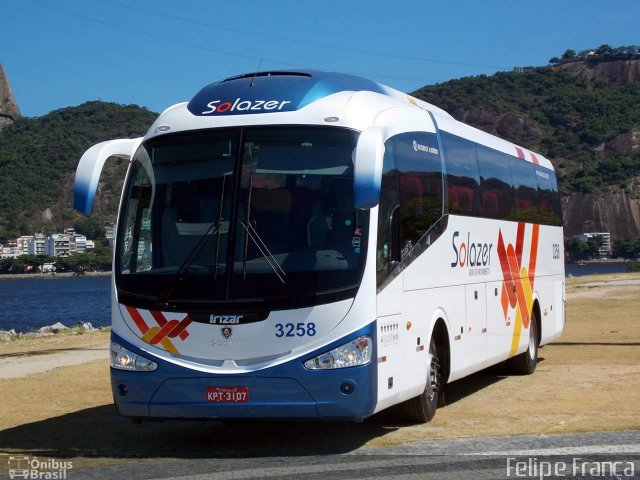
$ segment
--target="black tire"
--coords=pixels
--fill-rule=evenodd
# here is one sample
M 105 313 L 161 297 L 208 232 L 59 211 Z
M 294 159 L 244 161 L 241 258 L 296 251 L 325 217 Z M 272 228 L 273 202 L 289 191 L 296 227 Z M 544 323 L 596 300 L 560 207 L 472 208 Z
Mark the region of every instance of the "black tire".
M 511 361 L 511 369 L 512 373 L 522 375 L 529 375 L 535 372 L 538 359 L 539 342 L 538 327 L 538 321 L 536 311 L 534 310 L 531 315 L 529 334 L 529 344 L 527 350 L 523 353 L 515 357 Z
M 442 386 L 441 359 L 442 355 L 437 348 L 434 340 L 432 337 L 429 348 L 429 352 L 431 355 L 431 367 L 428 374 L 427 383 L 423 392 L 419 395 L 398 405 L 398 412 L 402 419 L 412 423 L 425 423 L 430 421 L 434 416 L 438 406 L 444 405 L 444 396 Z

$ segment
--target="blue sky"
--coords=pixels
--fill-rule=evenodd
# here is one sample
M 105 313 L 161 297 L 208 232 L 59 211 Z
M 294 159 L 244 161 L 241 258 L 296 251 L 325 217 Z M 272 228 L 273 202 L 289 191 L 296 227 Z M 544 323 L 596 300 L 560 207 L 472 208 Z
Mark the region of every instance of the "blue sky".
M 305 67 L 359 74 L 409 93 L 425 85 L 471 75 L 488 74 L 525 65 L 546 65 L 549 59 L 569 49 L 581 50 L 607 43 L 612 46 L 639 44 L 640 4 L 637 0 L 442 1 L 254 0 L 3 0 L 0 24 L 0 62 L 8 76 L 19 107 L 25 116 L 39 116 L 52 110 L 97 99 L 125 104 L 138 104 L 158 112 L 172 104 L 190 99 L 202 86 L 226 77 L 255 70 L 262 59 L 261 70 Z

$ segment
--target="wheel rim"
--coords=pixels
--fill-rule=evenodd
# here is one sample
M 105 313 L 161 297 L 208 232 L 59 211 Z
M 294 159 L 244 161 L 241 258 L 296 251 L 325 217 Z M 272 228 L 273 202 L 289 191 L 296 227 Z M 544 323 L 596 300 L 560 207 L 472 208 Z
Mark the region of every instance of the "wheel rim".
M 429 369 L 426 388 L 426 392 L 428 400 L 432 401 L 438 392 L 440 385 L 440 366 L 438 358 L 432 353 Z
M 529 338 L 529 343 L 528 350 L 531 361 L 536 361 L 537 351 L 537 332 L 536 327 L 535 318 L 532 318 L 531 322 L 531 326 Z

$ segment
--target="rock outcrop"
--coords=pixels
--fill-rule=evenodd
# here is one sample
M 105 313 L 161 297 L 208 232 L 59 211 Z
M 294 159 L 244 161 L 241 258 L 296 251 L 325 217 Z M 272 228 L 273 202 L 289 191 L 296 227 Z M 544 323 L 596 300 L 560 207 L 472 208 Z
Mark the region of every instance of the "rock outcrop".
M 605 145 L 605 152 L 619 155 L 630 156 L 640 153 L 640 129 L 638 129 L 626 134 L 619 135 Z
M 14 98 L 7 78 L 1 64 L 0 67 L 0 129 L 16 120 L 17 118 L 21 116 L 20 111 Z
M 602 61 L 598 62 L 582 61 L 568 63 L 552 67 L 555 70 L 562 71 L 566 71 L 578 77 L 593 83 L 597 81 L 602 81 L 610 85 L 622 85 L 640 81 L 640 60 L 619 60 L 617 61 Z
M 510 112 L 502 113 L 491 111 L 478 107 L 473 107 L 468 109 L 460 108 L 450 112 L 454 118 L 473 126 L 488 133 L 502 137 L 511 139 L 523 144 L 534 144 L 544 137 L 543 129 L 534 121 L 516 112 Z
M 608 194 L 602 195 L 575 193 L 563 198 L 563 221 L 566 237 L 584 232 L 610 232 L 613 239 L 640 238 L 640 198 L 632 193 L 619 189 L 612 189 Z M 640 185 L 640 178 L 636 178 L 633 183 L 634 187 Z

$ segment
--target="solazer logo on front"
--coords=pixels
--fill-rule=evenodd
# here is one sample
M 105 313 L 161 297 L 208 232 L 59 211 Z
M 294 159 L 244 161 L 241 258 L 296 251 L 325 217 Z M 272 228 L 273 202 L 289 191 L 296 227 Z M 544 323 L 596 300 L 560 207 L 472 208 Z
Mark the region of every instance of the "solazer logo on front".
M 282 110 L 285 105 L 291 103 L 291 101 L 281 100 L 244 100 L 240 98 L 236 98 L 234 102 L 228 101 L 216 100 L 210 101 L 207 105 L 208 109 L 201 112 L 202 115 L 222 114 L 236 112 L 253 112 L 276 111 Z

